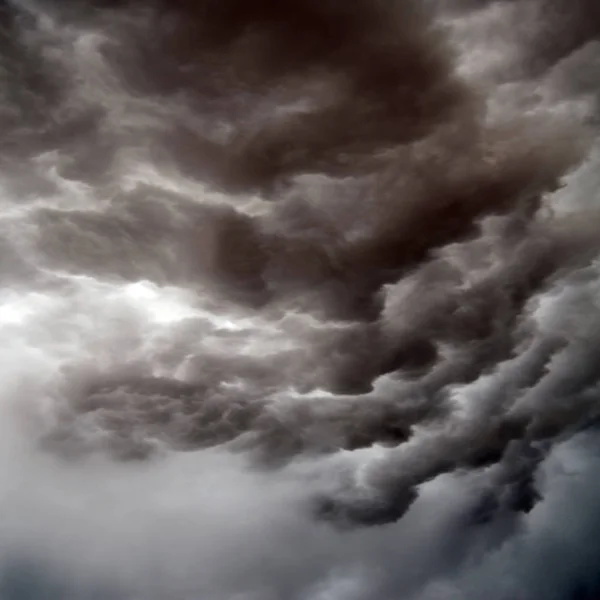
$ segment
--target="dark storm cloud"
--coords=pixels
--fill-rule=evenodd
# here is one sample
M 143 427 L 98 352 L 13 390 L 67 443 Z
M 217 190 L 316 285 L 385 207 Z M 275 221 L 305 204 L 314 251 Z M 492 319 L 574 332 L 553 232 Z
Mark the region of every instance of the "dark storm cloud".
M 221 190 L 264 190 L 274 206 L 263 216 L 249 216 L 230 209 L 193 207 L 186 198 L 158 196 L 154 209 L 131 194 L 112 199 L 103 213 L 38 212 L 42 232 L 38 246 L 52 264 L 70 263 L 72 267 L 135 279 L 152 271 L 159 280 L 214 282 L 234 298 L 267 309 L 291 302 L 305 310 L 325 310 L 326 318 L 360 319 L 343 333 L 308 334 L 303 358 L 292 353 L 267 366 L 259 358 L 200 358 L 196 383 L 126 379 L 75 393 L 77 412 L 98 414 L 103 428 L 114 429 L 119 440 L 131 438 L 135 429 L 187 448 L 229 442 L 252 430 L 251 445 L 279 459 L 301 452 L 405 442 L 416 424 L 451 419 L 450 386 L 469 385 L 499 362 L 511 360 L 524 335 L 522 311 L 531 297 L 548 286 L 556 274 L 584 265 L 597 251 L 595 236 L 559 218 L 542 221 L 536 217 L 545 197 L 584 156 L 590 135 L 573 121 L 550 115 L 512 115 L 503 122 L 489 122 L 482 97 L 455 74 L 451 49 L 429 12 L 413 3 L 357 3 L 350 8 L 335 2 L 265 2 L 177 3 L 138 13 L 131 3 L 91 17 L 54 7 L 57 31 L 72 17 L 101 28 L 104 13 L 115 20 L 115 39 L 95 49 L 132 95 L 167 103 L 180 94 L 187 109 L 220 121 L 229 129 L 223 142 L 188 128 L 174 109 L 156 117 L 161 126 L 148 132 L 150 144 L 162 145 L 184 172 L 204 176 Z M 527 422 L 508 425 L 503 419 L 505 388 L 501 385 L 497 400 L 488 402 L 495 421 L 444 443 L 444 434 L 432 442 L 437 458 L 419 460 L 417 473 L 399 487 L 412 486 L 459 465 L 499 460 L 511 439 L 525 435 Z M 301 401 L 290 403 L 289 414 L 270 416 L 271 396 L 288 386 L 359 394 L 331 400 L 327 418 Z M 369 391 L 378 375 L 399 371 L 394 399 Z M 253 388 L 236 397 L 220 390 L 221 382 L 240 378 Z M 282 103 L 300 93 L 313 103 L 306 109 L 277 113 Z M 566 28 L 565 39 L 588 41 L 577 14 Z M 96 109 L 109 124 L 114 96 L 98 99 Z M 535 39 L 524 44 L 542 57 L 547 52 Z M 538 367 L 525 377 L 529 388 L 541 377 Z M 72 172 L 86 181 L 86 169 L 82 164 Z M 104 126 L 106 140 L 117 134 Z M 77 68 L 62 59 L 62 69 Z M 394 489 L 393 474 L 384 477 Z
M 355 597 L 447 598 L 428 586 L 441 582 L 468 598 L 497 577 L 506 547 L 539 543 L 524 530 L 547 505 L 539 474 L 562 447 L 597 418 L 599 328 L 596 302 L 599 213 L 588 205 L 561 212 L 556 199 L 574 196 L 583 161 L 594 162 L 598 16 L 595 2 L 443 2 L 182 0 L 174 2 L 97 2 L 83 10 L 79 3 L 17 2 L 1 12 L 4 144 L 0 157 L 8 188 L 21 198 L 53 198 L 20 216 L 29 236 L 21 261 L 37 258 L 39 290 L 55 272 L 122 284 L 143 280 L 190 290 L 203 310 L 235 323 L 223 327 L 195 313 L 173 329 L 169 345 L 148 358 L 127 361 L 125 341 L 113 364 L 71 365 L 60 385 L 52 425 L 41 429 L 41 447 L 74 470 L 99 454 L 147 469 L 173 451 L 178 458 L 219 450 L 245 460 L 252 477 L 288 477 L 292 473 L 313 474 L 294 505 L 293 531 L 308 518 L 304 554 L 331 548 L 343 564 L 365 562 L 374 590 Z M 514 53 L 481 73 L 461 70 L 466 58 L 452 32 L 457 21 L 475 29 L 481 17 L 511 42 Z M 283 567 L 274 578 L 272 598 L 312 597 L 305 581 L 339 565 L 307 558 L 306 568 Z M 419 517 L 438 509 L 428 492 L 441 482 L 454 503 L 432 521 L 429 544 L 419 543 Z M 275 508 L 253 479 L 249 485 L 258 516 Z M 517 568 L 524 598 L 537 598 L 539 583 Z M 7 256 L 5 272 L 21 282 L 31 267 Z M 363 540 L 374 555 L 340 551 L 340 539 Z M 132 345 L 145 336 L 119 314 Z M 396 534 L 417 550 L 392 552 Z M 487 43 L 485 28 L 468 40 L 480 48 Z M 226 485 L 244 494 L 229 470 L 224 466 Z M 67 210 L 60 201 L 71 194 L 84 198 Z M 415 569 L 389 566 L 399 556 Z M 480 550 L 483 564 L 475 569 L 469 561 Z M 257 572 L 243 560 L 253 586 Z M 379 560 L 386 573 L 373 577 Z

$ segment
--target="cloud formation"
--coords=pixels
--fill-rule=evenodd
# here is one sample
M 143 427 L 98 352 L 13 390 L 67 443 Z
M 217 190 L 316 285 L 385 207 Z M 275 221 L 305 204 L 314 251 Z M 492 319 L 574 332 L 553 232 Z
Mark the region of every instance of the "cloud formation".
M 592 599 L 599 585 L 592 573 L 598 558 L 589 534 L 598 527 L 596 505 L 599 322 L 598 91 L 598 10 L 594 2 L 415 0 L 342 2 L 327 0 L 63 2 L 14 0 L 0 8 L 0 120 L 4 131 L 0 159 L 0 246 L 3 401 L 0 492 L 0 596 L 44 598 L 381 599 Z

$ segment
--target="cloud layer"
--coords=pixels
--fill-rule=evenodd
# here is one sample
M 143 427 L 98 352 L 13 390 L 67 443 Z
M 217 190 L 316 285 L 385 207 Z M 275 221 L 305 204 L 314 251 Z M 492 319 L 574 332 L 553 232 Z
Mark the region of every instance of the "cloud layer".
M 0 119 L 4 132 L 0 156 L 0 302 L 1 356 L 0 597 L 21 598 L 392 599 L 592 599 L 596 593 L 597 469 L 599 298 L 598 113 L 599 13 L 595 2 L 417 0 L 340 2 L 333 0 L 62 2 L 20 0 L 0 7 Z

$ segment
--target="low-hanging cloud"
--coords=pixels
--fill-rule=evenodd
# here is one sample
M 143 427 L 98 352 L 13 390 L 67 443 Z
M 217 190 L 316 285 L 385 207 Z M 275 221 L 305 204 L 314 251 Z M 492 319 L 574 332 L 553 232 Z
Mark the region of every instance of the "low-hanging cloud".
M 598 205 L 598 10 L 594 2 L 411 0 L 385 2 L 321 0 L 68 2 L 15 0 L 0 7 L 0 120 L 3 130 L 0 164 L 1 367 L 0 594 L 3 598 L 137 598 L 431 600 L 456 598 L 592 599 L 598 591 L 595 550 L 598 393 L 600 211 Z

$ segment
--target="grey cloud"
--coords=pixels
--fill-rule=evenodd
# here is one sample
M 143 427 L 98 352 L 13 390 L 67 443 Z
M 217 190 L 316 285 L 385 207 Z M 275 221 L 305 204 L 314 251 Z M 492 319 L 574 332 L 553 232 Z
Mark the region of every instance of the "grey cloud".
M 0 156 L 0 269 L 5 283 L 0 296 L 3 382 L 0 500 L 0 594 L 6 597 L 323 599 L 592 598 L 599 583 L 588 573 L 598 559 L 585 531 L 595 531 L 598 328 L 597 82 L 597 8 L 590 2 L 501 1 L 353 2 L 300 0 L 131 2 L 10 2 L 0 9 L 0 118 L 4 130 Z M 576 464 L 577 474 L 565 476 L 560 464 Z

